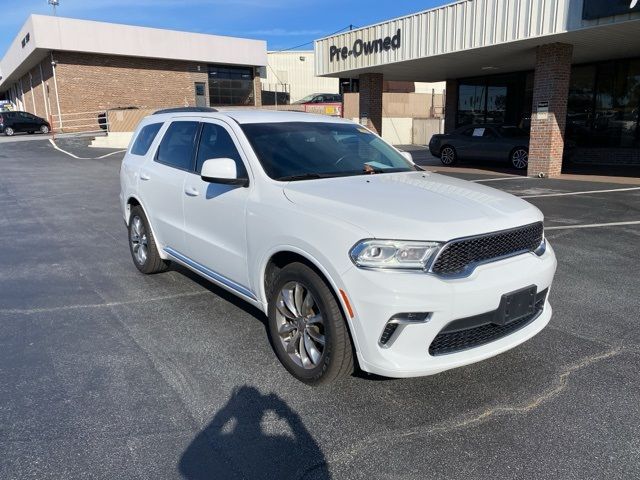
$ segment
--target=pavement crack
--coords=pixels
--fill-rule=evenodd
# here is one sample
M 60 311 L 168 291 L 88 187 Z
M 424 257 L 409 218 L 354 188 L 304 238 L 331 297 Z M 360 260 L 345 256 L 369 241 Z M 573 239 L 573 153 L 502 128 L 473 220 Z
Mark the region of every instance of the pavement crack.
M 329 461 L 330 464 L 348 462 L 353 456 L 379 442 L 389 443 L 389 438 L 396 440 L 416 436 L 424 436 L 472 427 L 490 420 L 501 415 L 517 415 L 529 413 L 535 410 L 559 395 L 567 388 L 571 375 L 594 364 L 614 357 L 626 351 L 624 347 L 615 347 L 598 354 L 586 357 L 575 363 L 564 368 L 546 390 L 524 402 L 508 405 L 498 405 L 451 420 L 442 422 L 431 426 L 423 425 L 409 429 L 381 432 L 353 445 L 350 449 L 344 450 Z

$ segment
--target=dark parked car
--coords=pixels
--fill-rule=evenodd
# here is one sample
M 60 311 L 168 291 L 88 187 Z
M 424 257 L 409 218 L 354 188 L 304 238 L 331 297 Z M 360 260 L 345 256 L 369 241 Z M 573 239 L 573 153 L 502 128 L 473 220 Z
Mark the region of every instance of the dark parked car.
M 338 94 L 320 94 L 312 94 L 307 96 L 302 99 L 295 102 L 292 104 L 301 104 L 324 103 L 342 103 L 342 95 Z
M 31 114 L 27 112 L 14 111 L 12 112 L 4 112 L 0 113 L 0 133 L 3 133 L 7 136 L 11 136 L 19 132 L 27 132 L 31 134 L 37 132 L 48 134 L 51 128 L 49 123 L 44 119 Z
M 439 158 L 444 165 L 453 165 L 459 160 L 508 160 L 515 169 L 527 169 L 528 162 L 529 134 L 520 128 L 513 126 L 484 124 L 486 125 L 474 125 L 462 127 L 449 134 L 437 134 L 432 136 L 429 146 L 431 154 Z

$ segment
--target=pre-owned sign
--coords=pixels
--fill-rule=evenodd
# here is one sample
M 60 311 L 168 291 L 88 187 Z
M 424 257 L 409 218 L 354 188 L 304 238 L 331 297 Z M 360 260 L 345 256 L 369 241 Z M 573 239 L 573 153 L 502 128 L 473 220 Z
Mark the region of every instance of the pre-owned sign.
M 583 19 L 590 20 L 633 12 L 640 12 L 640 0 L 584 0 Z
M 399 28 L 395 35 L 368 41 L 360 39 L 355 40 L 351 47 L 338 47 L 334 45 L 330 47 L 330 62 L 334 61 L 345 60 L 351 56 L 356 57 L 363 55 L 367 56 L 368 55 L 384 51 L 395 50 L 401 47 L 401 31 Z

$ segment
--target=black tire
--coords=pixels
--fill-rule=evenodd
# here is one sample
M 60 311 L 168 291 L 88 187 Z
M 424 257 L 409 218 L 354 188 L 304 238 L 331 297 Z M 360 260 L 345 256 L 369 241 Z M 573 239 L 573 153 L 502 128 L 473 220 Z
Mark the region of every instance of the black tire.
M 147 274 L 153 274 L 162 272 L 168 269 L 169 264 L 160 257 L 154 237 L 147 218 L 143 210 L 140 206 L 134 206 L 131 210 L 128 228 L 128 235 L 130 251 L 133 262 L 140 272 Z M 146 253 L 143 257 L 140 252 L 143 244 L 145 248 Z
M 514 148 L 510 154 L 509 159 L 511 166 L 516 169 L 521 170 L 527 169 L 528 165 L 528 148 L 524 147 L 518 147 Z
M 277 356 L 286 369 L 296 378 L 302 382 L 311 385 L 327 384 L 352 374 L 354 370 L 353 349 L 347 325 L 339 303 L 324 279 L 310 267 L 301 263 L 291 263 L 285 267 L 278 273 L 269 289 L 268 297 L 269 301 L 268 315 L 269 331 L 273 347 Z M 283 318 L 278 306 L 281 292 L 289 285 L 297 283 L 304 287 L 312 296 L 313 305 L 316 313 L 322 316 L 323 322 L 316 327 L 318 333 L 323 334 L 324 342 L 321 354 L 316 366 L 311 365 L 306 368 L 295 361 L 293 357 L 303 358 L 294 353 L 287 353 L 284 341 L 278 332 Z M 292 331 L 288 335 L 295 339 L 296 333 Z M 290 340 L 292 345 L 298 343 Z
M 28 131 L 28 134 L 31 135 L 35 133 L 34 131 Z
M 452 166 L 456 164 L 458 159 L 456 151 L 454 147 L 449 145 L 446 145 L 441 148 L 440 155 L 440 159 L 442 164 L 446 166 Z
M 14 129 L 10 127 L 5 127 L 4 132 L 5 136 L 9 136 L 9 137 L 14 135 L 15 133 Z
M 41 125 L 39 131 L 43 134 L 48 134 L 50 130 L 50 128 L 46 125 Z

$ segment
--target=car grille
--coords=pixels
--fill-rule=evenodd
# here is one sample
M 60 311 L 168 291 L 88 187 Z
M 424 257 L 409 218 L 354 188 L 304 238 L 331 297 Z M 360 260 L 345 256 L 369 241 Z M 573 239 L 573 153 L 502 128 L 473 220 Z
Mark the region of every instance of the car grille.
M 522 253 L 535 251 L 543 241 L 543 226 L 542 222 L 532 224 L 508 230 L 467 238 L 452 241 L 446 244 L 431 268 L 433 273 L 443 276 L 455 276 L 466 273 L 478 264 Z
M 486 323 L 488 318 L 492 318 L 495 312 L 491 312 L 455 321 L 445 327 L 434 339 L 428 349 L 430 355 L 435 356 L 454 353 L 483 345 L 504 337 L 526 326 L 536 319 L 543 311 L 548 289 L 536 295 L 535 309 L 532 314 L 505 325 L 500 325 L 492 323 Z M 462 323 L 468 325 L 467 328 L 459 329 L 454 328 Z

